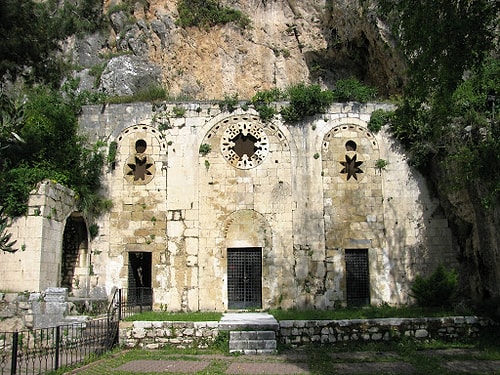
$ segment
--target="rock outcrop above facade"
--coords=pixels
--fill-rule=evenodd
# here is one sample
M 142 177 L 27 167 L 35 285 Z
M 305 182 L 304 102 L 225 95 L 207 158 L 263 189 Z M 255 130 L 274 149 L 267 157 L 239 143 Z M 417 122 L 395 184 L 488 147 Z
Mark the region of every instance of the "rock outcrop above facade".
M 102 44 L 95 35 L 92 39 L 93 43 L 79 43 L 81 51 L 95 48 L 93 55 L 102 57 L 102 62 L 89 59 L 89 53 L 77 54 L 77 63 L 90 70 L 97 65 L 105 66 L 104 75 L 95 86 L 111 95 L 128 95 L 129 89 L 141 89 L 137 85 L 138 78 L 151 76 L 134 72 L 158 69 L 157 78 L 168 91 L 171 97 L 197 99 L 216 99 L 235 94 L 244 99 L 251 98 L 257 91 L 277 87 L 282 88 L 301 82 L 319 83 L 328 88 L 333 88 L 337 79 L 354 77 L 376 87 L 384 94 L 399 92 L 402 82 L 402 61 L 395 51 L 387 28 L 370 7 L 359 0 L 336 2 L 306 0 L 301 2 L 290 0 L 262 1 L 249 0 L 221 1 L 221 4 L 238 10 L 250 18 L 250 26 L 244 29 L 235 24 L 218 25 L 208 28 L 178 26 L 178 15 L 176 3 L 156 0 L 136 1 L 132 8 L 118 7 L 122 2 L 115 0 L 107 0 L 104 5 L 110 21 L 109 33 Z M 104 58 L 104 56 L 131 55 L 126 58 Z M 156 83 L 146 78 L 142 83 L 146 85 Z M 121 85 L 109 84 L 119 81 Z

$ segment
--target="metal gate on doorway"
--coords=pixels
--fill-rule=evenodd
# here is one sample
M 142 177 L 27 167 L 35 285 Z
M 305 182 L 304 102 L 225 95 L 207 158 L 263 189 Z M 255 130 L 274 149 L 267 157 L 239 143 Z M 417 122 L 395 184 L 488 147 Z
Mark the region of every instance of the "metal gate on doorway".
M 141 311 L 143 307 L 152 306 L 152 285 L 151 281 L 152 265 L 152 254 L 149 252 L 129 252 L 128 277 L 127 306 L 138 306 Z
M 227 271 L 228 303 L 229 309 L 257 309 L 262 307 L 262 248 L 229 248 L 227 251 Z
M 345 253 L 346 269 L 347 302 L 348 306 L 359 306 L 368 305 L 370 302 L 370 289 L 369 276 L 368 255 L 368 251 L 365 249 L 346 249 Z

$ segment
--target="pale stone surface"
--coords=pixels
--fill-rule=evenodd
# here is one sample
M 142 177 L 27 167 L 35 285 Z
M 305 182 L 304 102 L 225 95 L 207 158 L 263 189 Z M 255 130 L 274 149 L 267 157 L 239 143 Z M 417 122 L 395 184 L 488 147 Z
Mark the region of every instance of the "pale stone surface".
M 225 311 L 229 308 L 227 252 L 229 248 L 260 249 L 262 256 L 261 282 L 262 308 L 308 308 L 331 309 L 347 303 L 346 254 L 347 250 L 364 250 L 368 258 L 369 290 L 371 303 L 407 303 L 410 284 L 416 274 L 431 272 L 441 261 L 452 266 L 455 258 L 451 233 L 438 203 L 427 190 L 423 178 L 407 165 L 405 155 L 384 130 L 375 135 L 368 130 L 366 121 L 373 110 L 391 108 L 382 104 L 335 104 L 323 115 L 306 119 L 300 125 L 283 123 L 279 117 L 268 123 L 262 123 L 254 110 L 238 108 L 233 113 L 221 112 L 218 106 L 205 103 L 134 104 L 85 107 L 80 122 L 83 130 L 93 139 L 106 139 L 117 143 L 116 160 L 104 173 L 105 192 L 114 204 L 110 211 L 94 220 L 99 229 L 98 235 L 79 249 L 75 267 L 79 288 L 74 287 L 72 293 L 111 293 L 113 289 L 149 285 L 153 288 L 154 308 L 172 310 L 204 310 Z M 30 201 L 30 216 L 18 219 L 13 228 L 14 237 L 27 246 L 25 251 L 4 255 L 4 265 L 0 269 L 2 289 L 41 290 L 48 286 L 59 286 L 61 281 L 62 236 L 66 221 L 75 209 L 71 194 L 57 185 L 46 184 Z M 267 142 L 253 168 L 240 168 L 226 159 L 234 154 L 223 150 L 238 132 L 233 129 L 249 129 L 250 134 L 266 134 Z M 151 256 L 147 276 L 132 275 L 134 257 Z M 355 158 L 359 171 L 345 173 L 346 162 Z M 181 105 L 187 109 L 183 117 L 174 117 L 174 107 Z M 387 168 L 378 170 L 375 163 L 379 158 L 388 161 Z M 211 146 L 205 156 L 198 151 L 203 143 Z
M 227 94 L 238 94 L 240 98 L 249 99 L 258 91 L 274 87 L 283 88 L 298 82 L 314 82 L 332 88 L 339 78 L 363 76 L 367 82 L 383 90 L 398 90 L 401 85 L 401 78 L 404 67 L 403 61 L 393 47 L 394 43 L 389 29 L 380 18 L 374 19 L 374 10 L 361 1 L 346 1 L 329 3 L 315 0 L 291 1 L 224 1 L 220 4 L 236 9 L 249 18 L 250 27 L 243 29 L 233 22 L 208 27 L 181 27 L 178 22 L 177 2 L 150 0 L 146 3 L 137 2 L 132 15 L 123 10 L 109 12 L 116 5 L 116 1 L 105 0 L 105 13 L 110 12 L 111 27 L 106 41 L 100 45 L 95 42 L 93 56 L 107 56 L 118 53 L 139 58 L 145 63 L 158 65 L 162 72 L 157 75 L 173 97 L 187 97 L 201 99 L 223 98 Z M 95 61 L 80 53 L 75 65 L 89 68 L 95 66 Z M 129 74 L 120 86 L 130 87 L 137 81 L 136 69 L 128 68 Z M 356 105 L 343 105 L 345 110 L 349 110 Z

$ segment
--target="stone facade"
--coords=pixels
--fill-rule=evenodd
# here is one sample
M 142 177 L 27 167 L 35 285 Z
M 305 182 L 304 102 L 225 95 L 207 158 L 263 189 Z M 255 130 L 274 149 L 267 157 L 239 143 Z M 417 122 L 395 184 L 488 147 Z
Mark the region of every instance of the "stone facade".
M 75 200 L 73 191 L 57 183 L 47 180 L 40 183 L 31 193 L 28 205 L 28 212 L 26 216 L 16 218 L 9 229 L 12 234 L 12 238 L 17 241 L 15 245 L 18 251 L 14 253 L 8 253 L 2 254 L 2 263 L 0 267 L 0 288 L 4 291 L 25 292 L 23 291 L 35 292 L 42 291 L 49 287 L 61 285 L 61 270 L 64 258 L 62 253 L 63 247 L 63 235 L 69 217 L 75 216 L 82 217 L 77 212 Z M 87 260 L 87 241 L 82 245 L 83 251 L 78 263 L 85 264 Z M 77 270 L 83 278 L 88 279 L 88 270 L 85 266 Z
M 114 202 L 111 210 L 95 221 L 99 228 L 97 236 L 89 240 L 82 234 L 86 221 L 78 222 L 72 210 L 67 210 L 53 236 L 59 242 L 51 245 L 57 259 L 48 275 L 24 288 L 32 291 L 47 286 L 65 286 L 74 295 L 109 295 L 114 288 L 152 287 L 154 309 L 224 311 L 233 309 L 304 308 L 330 309 L 347 304 L 407 303 L 409 287 L 415 275 L 432 272 L 440 262 L 452 266 L 456 263 L 453 239 L 439 204 L 426 187 L 424 179 L 408 166 L 402 149 L 383 130 L 375 135 L 366 127 L 372 112 L 387 105 L 350 103 L 334 105 L 325 113 L 296 124 L 287 124 L 277 118 L 267 123 L 262 122 L 254 110 L 243 105 L 231 113 L 221 110 L 218 105 L 204 103 L 137 103 L 126 105 L 86 106 L 80 119 L 82 131 L 93 140 L 103 140 L 116 147 L 116 155 L 104 173 L 104 194 Z M 69 222 L 76 228 L 70 242 L 63 239 Z M 48 247 L 39 245 L 38 253 L 49 252 Z M 16 279 L 5 271 L 4 282 Z
M 84 109 L 80 125 L 93 138 L 117 143 L 117 154 L 105 177 L 106 192 L 115 205 L 99 222 L 99 235 L 92 243 L 94 273 L 99 276 L 99 285 L 107 289 L 144 285 L 154 288 L 154 307 L 170 310 L 226 310 L 236 308 L 311 308 L 330 309 L 348 303 L 407 303 L 409 284 L 416 274 L 430 272 L 441 262 L 453 265 L 455 261 L 451 233 L 437 201 L 431 196 L 422 177 L 408 166 L 400 147 L 383 131 L 375 135 L 366 128 L 372 111 L 387 105 L 334 104 L 327 113 L 293 125 L 277 120 L 264 124 L 252 109 L 239 108 L 230 114 L 208 103 L 148 104 L 138 103 L 130 105 L 90 106 Z M 348 271 L 364 278 L 360 289 L 347 275 Z M 140 267 L 142 280 L 130 270 Z M 378 167 L 380 159 L 388 163 L 385 169 Z

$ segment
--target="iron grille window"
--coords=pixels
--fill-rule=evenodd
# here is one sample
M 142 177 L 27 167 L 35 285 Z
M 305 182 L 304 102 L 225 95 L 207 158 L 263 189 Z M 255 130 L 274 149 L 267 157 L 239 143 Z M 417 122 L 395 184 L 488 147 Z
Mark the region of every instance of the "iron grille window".
M 262 252 L 260 248 L 234 248 L 228 250 L 227 264 L 228 268 L 227 274 L 228 276 L 228 305 L 229 309 L 237 309 L 258 308 L 262 308 L 262 284 L 261 280 L 262 272 Z
M 355 249 L 357 250 L 346 250 L 345 254 L 346 264 L 346 273 L 347 295 L 347 304 L 353 306 L 358 306 L 370 304 L 370 290 L 369 277 L 368 256 L 368 252 L 366 249 L 362 250 Z

